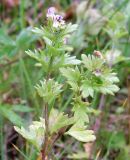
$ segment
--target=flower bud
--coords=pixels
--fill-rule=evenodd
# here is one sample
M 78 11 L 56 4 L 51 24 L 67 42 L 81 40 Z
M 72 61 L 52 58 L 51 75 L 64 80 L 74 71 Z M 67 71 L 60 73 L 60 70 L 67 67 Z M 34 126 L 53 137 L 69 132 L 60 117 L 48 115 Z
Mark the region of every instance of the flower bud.
M 94 50 L 93 55 L 99 58 L 103 59 L 103 56 L 101 52 L 99 51 Z

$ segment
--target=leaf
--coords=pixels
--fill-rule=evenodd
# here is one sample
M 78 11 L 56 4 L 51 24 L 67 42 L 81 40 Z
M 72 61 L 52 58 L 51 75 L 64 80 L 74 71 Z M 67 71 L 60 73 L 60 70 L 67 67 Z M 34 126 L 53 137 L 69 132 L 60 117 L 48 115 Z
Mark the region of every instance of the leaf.
M 10 36 L 7 35 L 3 28 L 1 28 L 0 31 L 0 44 L 6 45 L 15 46 L 15 44 L 14 40 L 11 39 Z
M 112 70 L 106 64 L 104 59 L 91 55 L 85 56 L 87 55 L 82 55 L 82 62 L 87 70 L 85 72 L 82 77 L 84 78 L 80 87 L 80 89 L 82 92 L 82 96 L 85 98 L 89 96 L 93 97 L 94 96 L 94 92 L 100 92 L 104 94 L 108 94 L 115 95 L 113 94 L 119 90 L 119 88 L 115 83 L 119 82 L 119 80 L 116 75 L 116 73 L 112 72 Z
M 64 115 L 64 113 L 60 112 L 62 113 L 58 113 L 58 110 L 57 112 L 53 109 L 51 112 L 50 117 L 50 121 L 49 119 L 50 124 L 50 128 L 51 134 L 58 132 L 58 130 L 69 125 L 73 124 L 74 123 L 74 119 L 72 118 L 68 118 L 68 115 Z M 55 112 L 55 117 L 54 115 Z
M 35 110 L 27 106 L 21 105 L 13 105 L 12 109 L 14 110 L 12 111 L 21 112 L 31 112 Z
M 87 105 L 78 104 L 74 104 L 74 107 L 73 108 L 75 121 L 77 121 L 82 124 L 83 123 L 84 125 L 84 122 L 89 123 L 89 119 L 87 113 Z
M 85 130 L 85 128 L 83 127 L 79 127 L 79 125 L 76 125 L 75 123 L 75 125 L 71 127 L 69 131 L 65 133 L 75 138 L 79 141 L 84 142 L 90 142 L 95 140 L 96 138 L 93 131 L 91 130 Z
M 40 121 L 33 121 L 32 124 L 27 128 L 29 129 L 26 129 L 23 127 L 20 128 L 16 126 L 14 126 L 14 129 L 26 139 L 30 142 L 39 150 L 41 149 L 41 146 L 44 140 L 45 128 L 45 120 L 41 118 L 40 117 Z
M 79 89 L 78 82 L 80 81 L 81 77 L 80 71 L 79 70 L 77 66 L 75 69 L 69 67 L 67 68 L 61 68 L 60 71 L 64 77 L 66 77 L 68 84 L 73 88 L 71 89 L 75 91 L 75 92 Z
M 70 68 L 68 67 L 69 68 L 64 68 L 60 69 L 61 73 L 70 81 L 77 81 L 80 77 L 80 73 L 77 67 L 77 69 Z
M 77 24 L 73 24 L 69 23 L 66 27 L 64 33 L 66 35 L 71 33 L 75 31 L 76 29 L 77 31 L 78 25 Z
M 57 82 L 56 82 L 52 79 L 47 80 L 49 81 L 43 80 L 45 81 L 40 81 L 40 84 L 37 84 L 35 87 L 39 95 L 39 96 L 43 98 L 45 102 L 50 103 L 51 103 L 51 102 L 54 98 L 58 98 L 57 97 L 60 93 L 62 90 L 61 91 L 62 85 Z
M 84 65 L 89 71 L 93 71 L 99 69 L 97 70 L 101 69 L 104 63 L 104 60 L 100 58 L 96 57 L 92 55 L 85 56 L 87 55 L 83 54 L 82 53 L 81 59 L 82 57 L 82 62 Z
M 71 68 L 67 67 L 69 68 L 61 68 L 60 71 L 64 77 L 66 77 L 68 81 L 77 82 L 80 78 L 80 72 L 78 68 L 76 67 L 75 69 Z
M 69 54 L 65 54 L 65 60 L 64 65 L 77 65 L 81 64 L 81 61 L 77 59 L 76 60 L 76 56 L 70 56 Z
M 5 30 L 2 28 L 0 30 L 0 56 L 2 56 L 6 54 L 8 54 L 10 56 L 14 53 L 16 53 L 16 44 L 14 40 L 8 35 L 7 35 Z
M 11 122 L 14 124 L 19 126 L 24 125 L 24 120 L 18 115 L 13 111 L 11 109 L 7 104 L 7 106 L 5 105 L 1 106 L 3 105 L 0 105 L 0 114 L 6 118 Z
M 33 42 L 37 40 L 38 38 L 36 35 L 32 34 L 31 29 L 31 27 L 27 28 L 26 28 L 22 30 L 16 38 L 16 44 L 18 48 L 18 49 L 22 50 L 21 49 L 25 51 L 28 47 L 29 49 L 29 47 L 32 43 Z
M 85 98 L 89 96 L 93 97 L 94 95 L 94 90 L 91 85 L 87 84 L 88 83 L 83 83 L 80 88 L 82 92 L 82 96 Z

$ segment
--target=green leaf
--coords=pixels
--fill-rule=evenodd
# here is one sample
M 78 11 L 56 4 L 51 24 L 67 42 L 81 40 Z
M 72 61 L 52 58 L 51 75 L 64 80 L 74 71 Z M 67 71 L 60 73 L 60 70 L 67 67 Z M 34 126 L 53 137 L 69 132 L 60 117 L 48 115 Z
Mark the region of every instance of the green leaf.
M 0 105 L 0 114 L 6 118 L 11 122 L 14 124 L 19 126 L 24 125 L 25 122 L 24 121 L 20 116 L 13 111 L 12 112 L 12 107 L 11 107 L 7 105 Z
M 64 77 L 66 77 L 69 84 L 72 88 L 72 90 L 76 91 L 79 90 L 78 82 L 80 81 L 81 77 L 80 71 L 79 70 L 77 66 L 75 69 L 69 67 L 67 68 L 61 68 L 60 71 Z
M 89 96 L 93 97 L 94 95 L 94 90 L 92 86 L 86 83 L 83 83 L 80 88 L 82 92 L 82 96 L 85 98 Z
M 44 140 L 45 128 L 45 120 L 41 118 L 40 117 L 40 121 L 33 121 L 31 125 L 30 124 L 29 129 L 26 129 L 22 127 L 20 128 L 16 126 L 14 126 L 14 129 L 26 139 L 30 142 L 39 150 L 40 150 Z
M 1 28 L 0 31 L 0 44 L 7 45 L 15 46 L 15 41 L 14 40 L 10 38 L 10 36 L 6 34 L 6 30 L 5 32 L 4 29 Z
M 61 91 L 62 86 L 60 83 L 59 85 L 57 81 L 56 83 L 53 79 L 49 79 L 48 81 L 44 80 L 45 81 L 40 81 L 40 84 L 37 84 L 35 87 L 37 91 L 40 96 L 41 97 L 43 98 L 45 102 L 50 103 L 51 103 L 51 102 L 54 98 L 58 98 L 57 97 L 60 93 L 62 90 Z
M 65 54 L 65 60 L 64 65 L 77 65 L 81 64 L 81 61 L 77 59 L 76 60 L 76 56 L 70 56 L 69 54 Z
M 69 81 L 77 82 L 80 78 L 80 72 L 78 68 L 76 67 L 75 69 L 71 68 L 67 67 L 69 68 L 61 68 L 60 70 L 63 76 L 67 78 L 68 82 Z
M 33 42 L 37 40 L 38 38 L 36 35 L 32 34 L 30 26 L 29 28 L 26 28 L 22 30 L 19 34 L 16 39 L 16 44 L 19 50 L 23 49 L 21 50 L 25 51 L 28 47 L 29 49 L 29 47 L 32 43 Z
M 73 24 L 69 23 L 66 27 L 64 33 L 66 35 L 71 33 L 75 31 L 76 30 L 77 30 L 78 25 L 77 24 Z
M 41 64 L 39 65 L 43 67 L 45 72 L 48 70 L 48 66 L 50 59 L 50 57 L 46 55 L 45 51 L 41 50 L 33 50 L 35 51 L 27 50 L 29 51 L 25 51 L 29 56 L 33 58 L 39 62 L 38 64 Z
M 84 142 L 90 142 L 95 140 L 96 138 L 93 131 L 91 130 L 86 130 L 85 127 L 80 127 L 78 123 L 78 126 L 76 123 L 75 125 L 71 127 L 69 131 L 65 133 L 75 138 L 79 141 Z
M 69 118 L 68 115 L 64 115 L 64 113 L 63 112 L 59 113 L 57 113 L 59 112 L 53 109 L 52 110 L 50 114 L 50 120 L 49 118 L 50 128 L 51 134 L 58 132 L 58 130 L 69 125 L 73 124 L 74 122 L 74 118 Z
M 82 53 L 81 59 L 82 57 L 82 62 L 86 68 L 90 71 L 94 71 L 98 69 L 98 70 L 101 69 L 104 63 L 104 60 L 100 58 L 96 57 L 92 55 L 85 56 L 87 55 L 83 54 Z
M 2 56 L 6 54 L 8 54 L 10 56 L 15 53 L 16 53 L 16 44 L 14 40 L 8 35 L 7 35 L 5 30 L 2 28 L 0 30 L 0 56 Z
M 94 96 L 94 92 L 100 92 L 104 94 L 108 94 L 115 95 L 113 94 L 119 90 L 119 89 L 117 85 L 113 83 L 115 83 L 119 82 L 119 80 L 116 75 L 116 73 L 112 72 L 112 70 L 106 64 L 104 59 L 91 55 L 85 56 L 87 55 L 82 55 L 82 61 L 84 65 L 87 70 L 83 73 L 82 77 L 83 77 L 82 83 L 80 89 L 82 92 L 82 96 L 85 98 L 89 96 L 93 97 Z
M 12 109 L 17 112 L 31 112 L 35 110 L 27 106 L 21 105 L 13 105 Z
M 78 121 L 78 123 L 84 124 L 84 122 L 89 123 L 89 119 L 87 113 L 87 105 L 83 104 L 85 105 L 81 104 L 77 104 L 79 103 L 75 104 L 74 105 L 73 109 L 74 113 L 74 117 L 76 122 Z

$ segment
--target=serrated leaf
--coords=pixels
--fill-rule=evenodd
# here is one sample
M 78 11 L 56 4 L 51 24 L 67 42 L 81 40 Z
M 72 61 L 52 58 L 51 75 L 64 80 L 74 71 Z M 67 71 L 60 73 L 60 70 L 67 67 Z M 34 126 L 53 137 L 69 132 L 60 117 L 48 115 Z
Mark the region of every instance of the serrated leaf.
M 77 91 L 79 89 L 78 82 L 79 80 L 80 82 L 81 75 L 79 70 L 77 66 L 75 69 L 69 67 L 67 68 L 61 68 L 60 71 L 65 78 L 66 76 L 66 78 L 68 82 L 68 85 L 69 83 L 72 88 L 72 90 Z
M 74 122 L 74 118 L 69 118 L 68 115 L 63 115 L 65 114 L 61 112 L 61 113 L 56 112 L 55 111 L 54 108 L 51 112 L 50 117 L 50 121 L 49 119 L 50 124 L 50 128 L 51 134 L 58 132 L 58 130 L 69 125 L 73 124 Z M 54 117 L 54 112 L 55 114 L 55 115 Z
M 69 54 L 65 54 L 65 60 L 64 65 L 77 65 L 81 64 L 81 61 L 77 59 L 76 60 L 76 56 L 70 56 Z
M 94 95 L 94 89 L 92 88 L 93 87 L 87 84 L 83 83 L 80 89 L 81 89 L 82 93 L 82 96 L 85 98 L 89 96 L 93 97 Z
M 57 97 L 60 93 L 62 90 L 61 91 L 62 85 L 57 82 L 56 82 L 52 79 L 47 80 L 49 81 L 43 80 L 45 81 L 40 81 L 40 84 L 37 84 L 35 87 L 39 95 L 39 96 L 43 98 L 45 102 L 50 103 L 51 103 L 51 102 L 54 98 L 58 98 Z
M 89 123 L 89 119 L 87 113 L 87 106 L 86 105 L 78 104 L 74 104 L 74 107 L 73 108 L 75 121 L 77 121 L 82 124 L 83 123 L 84 125 L 85 121 L 87 123 Z
M 72 69 L 74 68 L 68 68 L 70 67 L 66 68 L 61 68 L 60 70 L 63 76 L 67 78 L 68 81 L 74 81 L 74 82 L 78 81 L 80 77 L 80 73 L 78 69 L 79 68 Z
M 104 63 L 104 60 L 100 58 L 96 57 L 92 55 L 85 56 L 87 55 L 83 54 L 82 53 L 81 59 L 82 57 L 82 62 L 89 71 L 93 71 L 99 69 L 101 69 Z
M 71 127 L 69 131 L 68 131 L 65 133 L 73 137 L 82 142 L 90 142 L 95 140 L 96 138 L 93 131 L 91 130 L 85 130 L 85 128 L 83 127 L 79 127 L 79 124 L 78 127 L 75 123 L 75 125 Z
M 26 129 L 23 127 L 20 128 L 16 126 L 14 126 L 14 129 L 26 139 L 30 142 L 39 150 L 41 149 L 41 145 L 43 144 L 45 131 L 45 120 L 41 118 L 40 117 L 40 121 L 33 121 L 31 125 L 30 125 L 28 129 Z

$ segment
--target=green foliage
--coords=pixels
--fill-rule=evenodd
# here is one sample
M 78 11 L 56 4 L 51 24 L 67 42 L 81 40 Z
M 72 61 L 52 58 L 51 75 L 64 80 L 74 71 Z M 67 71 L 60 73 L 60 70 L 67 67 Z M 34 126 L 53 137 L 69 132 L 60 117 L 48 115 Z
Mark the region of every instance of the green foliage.
M 103 139 L 103 143 L 109 150 L 112 149 L 117 148 L 115 149 L 120 149 L 124 148 L 125 144 L 126 144 L 125 137 L 123 133 L 124 132 L 115 132 L 117 131 L 113 132 L 103 131 L 102 130 L 101 135 Z
M 119 82 L 118 78 L 116 77 L 116 73 L 113 73 L 111 69 L 107 66 L 105 59 L 102 59 L 98 57 L 92 55 L 85 56 L 87 55 L 82 55 L 82 62 L 84 65 L 82 69 L 82 72 L 80 72 L 78 68 L 72 69 L 74 68 L 65 68 L 61 69 L 61 73 L 67 78 L 68 82 L 71 86 L 74 91 L 77 91 L 79 87 L 82 92 L 82 96 L 85 98 L 89 96 L 93 97 L 94 96 L 94 92 L 100 92 L 106 94 L 112 94 L 112 95 L 120 89 L 113 83 L 115 83 Z
M 47 73 L 49 69 L 54 73 L 55 72 L 61 67 L 66 66 L 68 66 L 80 64 L 80 60 L 77 60 L 75 56 L 70 56 L 69 51 L 73 50 L 72 49 L 71 47 L 64 43 L 65 39 L 69 36 L 69 34 L 75 30 L 76 30 L 77 26 L 78 25 L 74 25 L 68 24 L 65 28 L 59 31 L 56 31 L 55 29 L 48 25 L 48 27 L 41 27 L 40 29 L 38 28 L 33 29 L 33 32 L 36 34 L 40 35 L 43 39 L 46 45 L 44 49 L 45 50 L 41 50 L 29 51 L 31 50 L 26 51 L 27 54 L 38 61 L 38 66 L 42 66 L 44 68 L 44 72 Z
M 74 118 L 73 117 L 71 118 L 68 117 L 68 115 L 63 115 L 65 114 L 61 112 L 60 114 L 57 110 L 52 109 L 51 113 L 50 114 L 49 124 L 50 130 L 50 134 L 52 134 L 58 132 L 58 130 L 62 128 L 70 125 L 74 123 Z
M 76 91 L 75 92 L 79 90 L 78 82 L 80 82 L 81 77 L 80 72 L 77 66 L 75 69 L 71 68 L 61 68 L 60 70 L 63 76 L 65 76 L 67 79 L 67 81 L 72 88 L 72 90 Z
M 45 81 L 40 81 L 40 86 L 38 83 L 35 87 L 40 97 L 42 97 L 45 102 L 47 103 L 47 102 L 49 103 L 55 98 L 59 95 L 62 90 L 61 91 L 62 85 L 58 84 L 58 82 L 56 82 L 52 79 L 47 80 L 49 81 L 43 80 Z
M 2 56 L 6 54 L 9 56 L 15 55 L 16 53 L 20 51 L 24 51 L 29 48 L 32 43 L 37 40 L 37 36 L 32 34 L 32 32 L 30 32 L 30 28 L 27 28 L 21 31 L 15 39 L 11 38 L 9 35 L 8 36 L 6 32 L 2 27 L 0 30 L 0 56 Z
M 101 123 L 96 134 L 97 138 L 93 148 L 92 159 L 115 160 L 130 160 L 129 129 L 129 117 L 128 113 L 129 102 L 126 98 L 129 93 L 129 85 L 125 80 L 129 79 L 130 69 L 129 56 L 130 46 L 130 0 L 96 0 L 78 1 L 65 1 L 61 0 L 53 2 L 56 7 L 56 13 L 60 12 L 64 15 L 67 22 L 71 21 L 78 24 L 78 26 L 70 24 L 61 26 L 55 28 L 49 18 L 45 18 L 46 7 L 52 5 L 52 0 L 38 3 L 38 0 L 27 1 L 23 0 L 17 5 L 17 0 L 7 1 L 2 1 L 0 7 L 1 13 L 0 26 L 1 24 L 0 33 L 0 83 L 0 138 L 0 160 L 12 159 L 11 155 L 14 154 L 14 148 L 17 152 L 17 159 L 22 159 L 33 160 L 40 159 L 39 155 L 42 147 L 38 146 L 39 153 L 34 149 L 33 145 L 25 142 L 21 143 L 21 138 L 15 141 L 18 147 L 14 144 L 15 133 L 12 137 L 12 125 L 25 126 L 33 119 L 40 121 L 38 117 L 45 117 L 44 112 L 45 105 L 48 105 L 49 111 L 49 144 L 58 137 L 60 137 L 74 125 L 78 125 L 85 131 L 96 127 L 95 118 Z M 56 154 L 50 159 L 89 159 L 86 152 L 90 153 L 92 143 L 84 145 L 74 139 L 77 136 L 77 128 L 75 137 L 72 134 L 73 139 L 66 135 L 56 142 L 52 152 L 50 151 L 53 146 L 49 146 L 49 151 Z M 35 89 L 34 85 L 41 90 L 41 94 L 45 96 L 41 83 L 48 84 L 50 80 L 55 81 L 51 89 L 45 87 L 48 97 L 46 102 L 44 97 L 39 98 L 35 93 Z M 103 54 L 101 59 L 91 54 L 95 50 L 101 50 Z M 116 85 L 118 79 L 115 73 L 116 71 L 120 80 L 119 84 L 121 89 L 116 95 L 112 96 L 107 94 L 114 94 L 118 89 Z M 62 86 L 59 93 L 53 94 L 56 90 L 55 83 Z M 48 25 L 38 28 L 40 22 Z M 27 52 L 33 59 L 25 54 L 25 50 L 29 50 Z M 26 28 L 30 25 L 35 26 L 32 30 L 32 27 Z M 24 103 L 30 106 L 20 105 Z M 25 129 L 29 135 L 29 129 Z M 36 62 L 35 67 L 31 66 Z M 98 111 L 98 107 L 103 109 Z M 101 94 L 106 94 L 105 96 L 101 96 Z M 41 139 L 44 145 L 44 139 Z M 101 97 L 105 97 L 102 101 Z M 42 81 L 39 83 L 39 78 Z M 35 85 L 36 81 L 39 84 Z M 104 132 L 104 127 L 107 130 Z M 34 145 L 37 149 L 37 145 Z
M 3 104 L 0 104 L 0 114 L 6 118 L 11 122 L 16 125 L 20 126 L 25 125 L 25 120 L 20 117 L 16 112 L 29 112 L 33 111 L 32 109 L 27 106 L 21 105 L 12 105 L 6 104 L 8 105 Z
M 107 67 L 104 59 L 97 58 L 99 57 L 89 56 L 88 57 L 84 55 L 82 57 L 85 68 L 87 68 L 87 71 L 85 73 L 86 75 L 86 79 L 82 81 L 83 83 L 81 87 L 82 92 L 84 97 L 90 96 L 89 95 L 93 97 L 94 93 L 94 91 L 97 91 L 106 94 L 112 94 L 112 95 L 120 89 L 113 83 L 115 83 L 119 82 L 118 77 L 117 79 L 115 72 L 114 74 L 108 66 Z
M 74 105 L 73 109 L 74 113 L 74 117 L 75 121 L 79 123 L 80 124 L 89 123 L 88 113 L 87 106 L 89 104 L 84 103 L 80 101 L 81 102 L 75 102 Z
M 28 130 L 26 130 L 26 129 L 22 127 L 20 128 L 15 126 L 14 129 L 26 139 L 30 142 L 40 151 L 41 146 L 44 140 L 45 127 L 45 123 L 44 119 L 40 118 L 40 121 L 32 121 L 34 122 L 30 125 Z
M 62 16 L 53 14 L 55 8 L 49 8 L 47 15 L 47 24 L 45 27 L 35 28 L 32 30 L 44 43 L 43 47 L 39 49 L 33 51 L 29 50 L 25 52 L 37 61 L 36 65 L 42 67 L 44 74 L 43 80 L 39 81 L 41 82 L 35 86 L 36 90 L 43 101 L 44 109 L 44 119 L 40 119 L 40 121 L 33 122 L 33 124 L 29 126 L 29 130 L 25 130 L 22 126 L 21 129 L 15 126 L 15 130 L 32 143 L 38 150 L 42 150 L 42 145 L 44 150 L 46 153 L 46 149 L 49 149 L 53 146 L 48 146 L 54 143 L 56 138 L 61 134 L 69 135 L 82 142 L 93 142 L 96 138 L 93 130 L 88 129 L 89 127 L 89 119 L 88 117 L 89 113 L 95 113 L 95 110 L 89 107 L 90 102 L 87 98 L 95 96 L 95 92 L 112 95 L 119 90 L 116 84 L 119 81 L 116 75 L 108 65 L 105 58 L 103 58 L 102 54 L 99 56 L 94 54 L 88 56 L 84 54 L 81 55 L 81 60 L 77 59 L 76 56 L 71 56 L 70 52 L 73 48 L 64 41 L 77 29 L 77 25 L 65 24 Z M 70 116 L 55 109 L 61 106 L 58 101 L 58 97 L 66 96 L 66 88 L 68 92 L 70 88 L 73 95 L 71 102 L 71 107 L 72 107 Z M 58 80 L 61 78 L 62 76 L 62 80 Z M 49 110 L 51 105 L 51 111 Z M 100 27 L 97 32 L 98 34 Z M 82 100 L 85 99 L 85 101 Z
M 123 160 L 126 159 L 124 160 L 129 160 L 130 152 L 130 146 L 124 146 L 121 150 L 119 154 L 116 159 L 117 160 Z
M 65 133 L 73 137 L 82 142 L 90 142 L 95 140 L 96 138 L 94 134 L 94 131 L 92 130 L 86 130 L 86 127 L 81 125 L 81 123 L 77 124 L 76 124 L 71 127 L 69 131 L 68 131 Z

